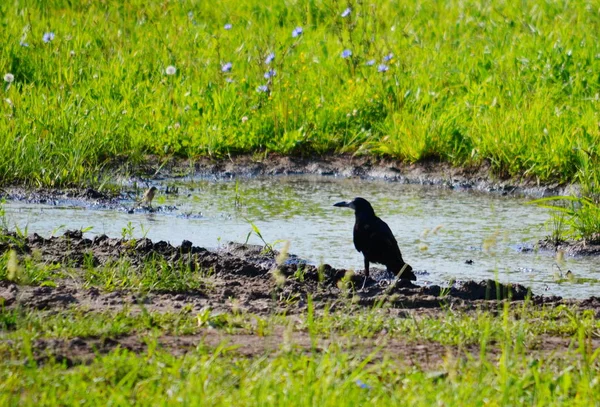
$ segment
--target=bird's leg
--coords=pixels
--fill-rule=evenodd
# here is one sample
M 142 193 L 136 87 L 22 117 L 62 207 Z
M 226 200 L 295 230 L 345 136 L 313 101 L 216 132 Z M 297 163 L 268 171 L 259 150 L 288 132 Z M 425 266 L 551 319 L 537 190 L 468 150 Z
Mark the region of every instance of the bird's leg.
M 365 276 L 361 290 L 363 290 L 369 277 L 369 262 L 365 256 L 364 261 L 364 272 Z

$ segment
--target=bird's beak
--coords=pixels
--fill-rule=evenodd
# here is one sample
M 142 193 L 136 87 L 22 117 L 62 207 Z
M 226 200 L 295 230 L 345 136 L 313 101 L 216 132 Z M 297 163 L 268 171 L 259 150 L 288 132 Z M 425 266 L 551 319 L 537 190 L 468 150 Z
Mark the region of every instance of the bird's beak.
M 354 206 L 353 203 L 348 201 L 344 201 L 336 203 L 332 206 L 339 207 L 345 207 L 352 208 L 353 210 Z

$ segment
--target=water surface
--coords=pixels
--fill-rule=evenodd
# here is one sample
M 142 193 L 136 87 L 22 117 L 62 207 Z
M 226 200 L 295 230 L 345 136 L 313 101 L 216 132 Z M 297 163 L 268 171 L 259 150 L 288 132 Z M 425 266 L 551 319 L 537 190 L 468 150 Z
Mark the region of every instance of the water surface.
M 124 200 L 122 208 L 99 208 L 72 201 L 46 205 L 11 202 L 6 203 L 9 222 L 47 237 L 64 229 L 91 228 L 87 236 L 97 235 L 147 237 L 179 244 L 185 239 L 203 247 L 214 248 L 229 241 L 245 242 L 248 236 L 251 243 L 263 243 L 252 231 L 251 222 L 259 229 L 265 241 L 271 243 L 283 240 L 290 241 L 290 251 L 314 264 L 328 263 L 335 267 L 362 270 L 362 257 L 354 248 L 352 241 L 353 213 L 350 209 L 332 207 L 335 202 L 361 196 L 371 202 L 377 214 L 387 222 L 396 236 L 405 259 L 418 272 L 419 284 L 447 283 L 452 280 L 478 280 L 497 277 L 502 282 L 516 282 L 531 286 L 535 293 L 581 298 L 597 295 L 600 284 L 593 282 L 577 283 L 556 281 L 558 273 L 571 270 L 577 278 L 600 279 L 597 258 L 566 258 L 566 262 L 558 265 L 553 253 L 521 250 L 533 246 L 538 239 L 547 235 L 546 223 L 550 217 L 545 210 L 526 204 L 527 199 L 502 196 L 471 191 L 461 191 L 380 181 L 308 176 L 289 176 L 285 177 L 253 178 L 226 181 L 201 179 L 167 183 L 179 187 L 177 195 L 164 195 L 165 184 L 156 184 L 161 191 L 153 203 L 155 207 L 176 207 L 176 210 L 148 213 L 142 210 L 129 215 L 124 208 L 132 206 L 132 201 Z

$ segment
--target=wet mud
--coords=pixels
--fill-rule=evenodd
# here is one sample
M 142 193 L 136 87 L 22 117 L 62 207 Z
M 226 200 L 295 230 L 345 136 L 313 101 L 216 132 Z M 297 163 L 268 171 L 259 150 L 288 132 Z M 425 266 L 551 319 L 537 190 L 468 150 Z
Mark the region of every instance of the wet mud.
M 144 185 L 172 179 L 191 177 L 200 177 L 216 179 L 224 179 L 266 176 L 295 175 L 319 175 L 351 178 L 378 179 L 408 184 L 428 185 L 454 189 L 476 190 L 507 195 L 541 197 L 577 193 L 578 186 L 555 183 L 540 184 L 537 180 L 527 178 L 517 179 L 502 179 L 492 172 L 489 165 L 474 167 L 453 167 L 448 164 L 432 160 L 411 164 L 389 159 L 346 155 L 302 157 L 292 157 L 273 155 L 267 157 L 246 155 L 223 159 L 199 158 L 193 161 L 175 161 L 165 164 L 151 157 L 147 162 L 136 169 L 135 176 L 123 177 L 116 168 L 114 171 L 125 185 Z M 89 206 L 95 206 L 103 208 L 117 208 L 123 205 L 123 199 L 133 200 L 141 192 L 126 188 L 121 191 L 114 190 L 98 190 L 93 188 L 37 189 L 18 186 L 5 186 L 0 192 L 0 198 L 31 203 L 52 204 L 72 200 L 82 201 Z
M 566 254 L 570 256 L 596 256 L 600 255 L 600 234 L 591 241 L 581 240 L 577 241 L 573 240 L 565 241 L 557 241 L 547 238 L 539 241 L 538 245 L 539 249 L 556 252 L 561 250 Z
M 184 267 L 205 276 L 206 287 L 191 291 L 175 292 L 150 291 L 144 294 L 143 302 L 150 309 L 177 309 L 189 304 L 198 309 L 209 306 L 213 309 L 228 309 L 227 302 L 235 299 L 243 311 L 259 314 L 268 314 L 278 311 L 292 313 L 305 311 L 308 295 L 318 304 L 335 307 L 337 302 L 362 306 L 369 306 L 382 301 L 399 308 L 436 308 L 449 305 L 474 306 L 478 303 L 502 299 L 523 300 L 528 296 L 538 298 L 524 286 L 499 284 L 490 280 L 479 282 L 468 281 L 446 288 L 438 286 L 420 286 L 404 280 L 397 281 L 385 271 L 374 269 L 373 276 L 362 290 L 363 276 L 347 270 L 337 269 L 325 264 L 318 267 L 306 264 L 293 256 L 288 256 L 278 264 L 277 253 L 270 253 L 260 246 L 229 243 L 214 251 L 195 246 L 187 240 L 177 247 L 165 241 L 153 242 L 149 239 L 128 240 L 108 237 L 103 235 L 90 239 L 84 237 L 81 231 L 67 231 L 63 236 L 47 238 L 34 234 L 20 241 L 15 233 L 0 244 L 0 253 L 13 248 L 22 256 L 32 256 L 45 264 L 60 264 L 76 270 L 88 265 L 101 266 L 111 262 L 126 260 L 128 265 L 135 269 L 150 261 L 163 261 L 177 269 Z M 84 288 L 77 278 L 59 279 L 55 287 L 46 286 L 32 287 L 3 282 L 0 291 L 5 305 L 16 305 L 41 309 L 67 306 L 73 304 L 99 309 L 138 301 L 139 294 L 126 291 L 103 292 L 97 287 Z
M 253 156 L 241 156 L 226 160 L 215 161 L 205 158 L 189 163 L 175 163 L 167 169 L 171 173 L 176 173 L 192 166 L 197 175 L 209 175 L 217 177 L 291 175 L 301 175 L 305 174 L 344 177 L 356 177 L 368 179 L 380 179 L 409 184 L 440 186 L 455 189 L 473 189 L 481 191 L 520 195 L 543 196 L 550 196 L 563 193 L 577 187 L 550 183 L 541 186 L 537 180 L 527 178 L 517 179 L 504 179 L 494 174 L 489 165 L 474 167 L 454 167 L 448 164 L 434 160 L 428 160 L 410 164 L 391 159 L 348 155 L 342 155 L 318 157 L 295 157 L 272 155 L 264 158 Z

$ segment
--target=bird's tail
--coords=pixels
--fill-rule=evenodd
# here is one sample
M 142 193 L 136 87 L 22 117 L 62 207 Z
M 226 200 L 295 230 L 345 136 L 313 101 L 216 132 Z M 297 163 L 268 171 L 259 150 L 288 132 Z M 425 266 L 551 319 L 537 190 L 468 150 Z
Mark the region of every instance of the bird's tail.
M 412 267 L 408 264 L 407 263 L 403 263 L 398 269 L 397 276 L 399 279 L 403 279 L 412 281 L 416 281 L 417 280 L 416 276 L 413 271 Z

